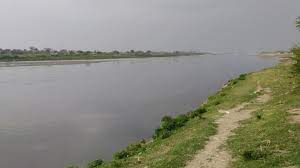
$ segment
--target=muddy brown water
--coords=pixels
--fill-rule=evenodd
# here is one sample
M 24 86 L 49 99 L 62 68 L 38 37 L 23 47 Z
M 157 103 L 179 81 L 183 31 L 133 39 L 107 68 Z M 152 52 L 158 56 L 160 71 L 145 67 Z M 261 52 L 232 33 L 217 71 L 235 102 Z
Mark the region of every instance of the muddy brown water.
M 63 65 L 20 66 L 10 67 L 0 67 L 0 167 L 18 168 L 22 167 L 39 168 L 63 168 L 70 164 L 82 165 L 99 158 L 110 160 L 113 153 L 123 148 L 130 143 L 141 139 L 150 137 L 164 115 L 175 115 L 186 112 L 196 107 L 217 90 L 228 80 L 242 73 L 259 70 L 271 66 L 276 63 L 276 59 L 268 59 L 245 55 L 207 55 L 203 56 L 197 56 L 162 58 L 130 59 L 85 64 Z

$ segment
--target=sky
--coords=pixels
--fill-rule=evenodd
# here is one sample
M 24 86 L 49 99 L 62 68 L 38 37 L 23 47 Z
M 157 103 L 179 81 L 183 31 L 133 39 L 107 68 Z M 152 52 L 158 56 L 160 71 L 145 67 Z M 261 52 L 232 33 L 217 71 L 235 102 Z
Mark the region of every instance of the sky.
M 27 48 L 32 45 L 41 48 L 95 50 L 107 51 L 112 50 L 146 50 L 165 51 L 174 50 L 218 52 L 230 52 L 234 51 L 251 52 L 266 50 L 286 50 L 300 40 L 300 34 L 295 27 L 295 18 L 300 15 L 300 0 L 0 0 L 0 48 Z

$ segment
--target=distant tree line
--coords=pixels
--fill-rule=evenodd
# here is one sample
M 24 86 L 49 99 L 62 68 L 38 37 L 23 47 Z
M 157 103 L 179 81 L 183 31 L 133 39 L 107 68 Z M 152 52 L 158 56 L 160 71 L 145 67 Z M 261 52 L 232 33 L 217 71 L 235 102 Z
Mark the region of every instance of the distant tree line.
M 133 50 L 125 51 L 121 51 L 113 50 L 115 51 L 105 52 L 96 50 L 92 51 L 74 50 L 67 50 L 65 49 L 57 50 L 49 48 L 40 49 L 36 47 L 32 46 L 27 49 L 0 49 L 0 61 L 12 61 L 33 60 L 31 61 L 38 60 L 60 60 L 67 59 L 65 60 L 76 59 L 95 59 L 118 58 L 122 58 L 153 57 L 160 57 L 175 56 L 192 55 L 196 55 L 204 54 L 206 53 L 192 52 L 188 52 L 176 51 L 168 52 L 150 51 L 152 50 L 144 51 L 139 50 L 137 51 Z

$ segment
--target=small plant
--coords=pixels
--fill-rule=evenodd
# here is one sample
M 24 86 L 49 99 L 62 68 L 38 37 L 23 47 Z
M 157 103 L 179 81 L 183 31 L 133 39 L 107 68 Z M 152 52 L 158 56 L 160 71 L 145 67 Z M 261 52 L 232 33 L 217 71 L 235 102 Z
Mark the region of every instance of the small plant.
M 161 121 L 161 128 L 164 130 L 168 130 L 170 131 L 176 128 L 176 125 L 175 120 L 171 119 L 173 118 L 169 116 L 164 116 Z
M 292 47 L 291 52 L 292 52 L 294 56 L 293 57 L 293 61 L 294 59 L 295 63 L 293 67 L 295 72 L 297 73 L 295 74 L 299 74 L 300 72 L 300 47 L 298 46 L 297 46 L 293 48 Z
M 218 105 L 222 103 L 219 101 L 214 102 L 215 105 Z
M 160 136 L 162 140 L 163 139 L 167 138 L 171 136 L 171 131 L 167 130 L 163 130 L 160 132 Z
M 175 120 L 176 128 L 178 128 L 184 126 L 188 120 L 188 117 L 187 116 L 182 114 L 182 115 L 177 116 L 174 120 Z
M 78 168 L 80 167 L 73 165 L 71 165 L 66 168 Z
M 103 160 L 99 159 L 94 161 L 93 161 L 89 163 L 88 164 L 88 168 L 95 168 L 103 164 L 104 163 Z
M 191 118 L 200 117 L 201 118 L 203 114 L 207 112 L 207 109 L 203 107 L 199 108 L 191 112 Z
M 226 93 L 222 93 L 224 92 L 220 93 L 221 98 L 222 97 L 226 96 Z
M 245 80 L 247 75 L 248 74 L 241 74 L 238 78 L 238 80 Z
M 296 22 L 296 26 L 299 31 L 300 31 L 300 17 L 297 17 Z
M 233 80 L 232 83 L 232 85 L 234 85 L 238 83 L 238 81 L 237 80 Z
M 114 157 L 114 159 L 118 160 L 119 159 L 123 159 L 129 157 L 129 153 L 124 150 L 123 151 L 117 152 L 115 153 L 113 157 Z
M 161 138 L 164 139 L 168 137 L 173 133 L 171 132 L 185 125 L 189 118 L 187 115 L 183 114 L 181 114 L 174 118 L 173 118 L 169 116 L 164 116 L 161 121 L 161 124 L 159 128 L 155 129 L 155 132 L 153 136 L 152 135 L 153 139 Z
M 145 142 L 145 140 L 142 140 L 142 141 L 135 143 L 132 144 L 127 147 L 123 150 L 114 154 L 114 156 L 113 156 L 115 160 L 122 159 L 124 159 L 132 156 L 137 155 L 137 154 L 142 152 L 145 151 L 145 146 L 144 148 Z
M 264 158 L 267 156 L 267 153 L 263 151 L 259 150 L 246 150 L 248 151 L 244 151 L 242 155 L 245 160 L 256 160 Z
M 262 114 L 260 113 L 256 113 L 256 117 L 258 120 L 262 119 Z

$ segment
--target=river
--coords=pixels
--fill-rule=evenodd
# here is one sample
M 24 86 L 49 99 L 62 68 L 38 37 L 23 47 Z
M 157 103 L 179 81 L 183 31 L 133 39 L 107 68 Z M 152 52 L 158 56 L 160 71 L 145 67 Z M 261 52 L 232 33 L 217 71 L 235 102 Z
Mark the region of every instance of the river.
M 85 164 L 89 161 L 100 158 L 110 160 L 113 153 L 125 147 L 130 143 L 141 139 L 150 137 L 164 115 L 175 115 L 189 111 L 198 106 L 230 79 L 242 73 L 259 70 L 274 65 L 277 59 L 269 59 L 246 55 L 227 55 L 212 55 L 160 58 L 126 59 L 114 60 L 103 62 L 83 64 L 0 67 L 0 124 L 0 167 L 18 168 L 22 167 L 39 168 L 63 168 L 70 164 Z

